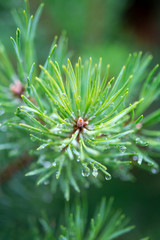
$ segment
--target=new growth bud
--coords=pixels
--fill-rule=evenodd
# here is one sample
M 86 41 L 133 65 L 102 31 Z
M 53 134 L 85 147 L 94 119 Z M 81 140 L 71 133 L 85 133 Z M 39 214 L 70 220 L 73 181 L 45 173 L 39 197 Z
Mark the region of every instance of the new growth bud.
M 84 121 L 83 118 L 79 117 L 78 121 L 77 122 L 77 126 L 78 128 L 82 128 L 86 126 L 87 124 L 88 126 L 88 121 Z

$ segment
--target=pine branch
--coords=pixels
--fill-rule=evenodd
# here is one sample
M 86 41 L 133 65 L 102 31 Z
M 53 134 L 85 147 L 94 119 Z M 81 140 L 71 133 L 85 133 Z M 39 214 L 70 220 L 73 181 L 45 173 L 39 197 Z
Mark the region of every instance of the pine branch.
M 75 189 L 78 190 L 76 180 L 83 181 L 79 177 L 78 170 L 84 177 L 88 177 L 91 172 L 94 177 L 104 174 L 106 180 L 111 180 L 111 174 L 107 171 L 107 167 L 114 170 L 122 168 L 126 169 L 130 169 L 130 165 L 136 165 L 152 171 L 158 171 L 158 165 L 147 153 L 147 143 L 144 136 L 139 136 L 143 117 L 138 115 L 137 109 L 143 108 L 143 99 L 146 97 L 140 93 L 144 98 L 134 102 L 129 105 L 130 99 L 132 99 L 130 87 L 133 87 L 133 81 L 139 81 L 141 77 L 142 71 L 146 71 L 146 67 L 150 59 L 150 56 L 141 60 L 141 52 L 140 54 L 131 56 L 115 81 L 107 79 L 109 67 L 103 79 L 101 71 L 101 58 L 98 64 L 92 67 L 91 59 L 83 65 L 80 57 L 74 68 L 68 58 L 68 65 L 63 67 L 63 72 L 57 61 L 49 61 L 45 68 L 40 65 L 42 77 L 35 77 L 41 89 L 44 98 L 40 97 L 35 88 L 34 92 L 39 100 L 35 103 L 31 102 L 27 97 L 23 96 L 22 97 L 26 105 L 22 106 L 17 113 L 26 123 L 20 123 L 20 127 L 31 133 L 32 139 L 36 140 L 41 144 L 37 150 L 50 162 L 47 168 L 34 170 L 27 175 L 41 174 L 38 184 L 43 183 L 48 178 L 55 175 L 58 180 L 62 172 L 65 176 L 63 183 L 66 187 L 64 189 L 66 198 L 69 199 L 69 185 L 73 180 L 75 183 Z M 150 147 L 156 146 L 157 140 L 150 140 Z M 151 87 L 157 92 L 156 96 L 158 96 L 159 91 L 156 80 L 156 86 Z M 150 74 L 146 81 L 150 80 Z M 52 48 L 56 50 L 56 45 Z M 35 86 L 31 85 L 32 90 Z M 142 88 L 143 93 L 145 88 Z M 144 105 L 144 112 L 146 108 Z M 155 81 L 151 84 L 154 85 Z M 155 100 L 152 99 L 151 103 Z
M 67 39 L 63 36 L 60 38 L 58 47 L 56 43 L 57 39 L 54 40 L 45 63 L 42 67 L 40 64 L 40 75 L 36 76 L 38 71 L 36 61 L 33 42 L 37 23 L 43 6 L 41 4 L 34 17 L 29 12 L 28 8 L 21 14 L 25 20 L 25 24 L 17 12 L 14 15 L 19 27 L 17 30 L 15 39 L 11 38 L 17 59 L 17 71 L 15 71 L 2 45 L 0 49 L 0 73 L 5 83 L 7 78 L 7 86 L 2 85 L 0 88 L 0 97 L 2 109 L 2 127 L 6 127 L 8 120 L 8 113 L 12 116 L 18 106 L 16 114 L 19 118 L 12 117 L 11 121 L 12 126 L 18 129 L 19 132 L 24 133 L 22 138 L 27 141 L 27 134 L 31 136 L 33 143 L 31 143 L 33 151 L 37 148 L 37 154 L 39 158 L 37 162 L 37 167 L 32 165 L 32 171 L 27 175 L 39 174 L 38 184 L 42 184 L 51 178 L 56 190 L 57 185 L 56 178 L 67 200 L 69 200 L 70 192 L 70 185 L 72 185 L 76 191 L 80 191 L 79 184 L 83 185 L 90 182 L 98 183 L 103 179 L 110 180 L 112 171 L 118 172 L 126 179 L 131 178 L 131 174 L 127 174 L 133 166 L 143 168 L 154 173 L 159 172 L 159 166 L 155 161 L 155 157 L 160 156 L 159 145 L 157 138 L 158 132 L 153 131 L 153 124 L 160 124 L 159 115 L 159 109 L 157 109 L 147 116 L 146 111 L 150 107 L 159 99 L 160 91 L 160 75 L 155 76 L 158 66 L 157 64 L 150 73 L 148 69 L 152 57 L 141 53 L 130 55 L 127 61 L 116 78 L 109 79 L 109 64 L 106 69 L 106 73 L 102 73 L 102 58 L 94 67 L 91 58 L 83 64 L 80 57 L 74 67 L 69 58 L 66 63 L 67 55 Z M 21 145 L 21 137 L 15 135 L 13 139 Z M 136 88 L 138 89 L 135 94 L 132 90 Z M 24 48 L 22 47 L 21 40 L 24 44 Z
M 49 240 L 53 239 L 66 240 L 106 240 L 117 239 L 121 236 L 123 236 L 127 233 L 134 229 L 134 226 L 128 226 L 128 220 L 125 216 L 120 210 L 113 210 L 113 199 L 111 199 L 106 203 L 104 198 L 101 203 L 95 213 L 94 217 L 90 220 L 88 225 L 87 216 L 86 205 L 79 204 L 75 204 L 73 209 L 71 210 L 68 208 L 65 209 L 65 215 L 63 215 L 64 224 L 56 231 L 53 230 L 55 229 L 50 222 L 53 222 L 53 220 L 49 222 L 49 220 L 45 217 L 39 219 L 40 224 L 41 223 L 44 235 L 43 234 L 43 239 Z M 38 239 L 42 239 L 42 235 L 39 229 L 37 224 L 32 219 L 30 231 L 32 238 L 36 236 Z

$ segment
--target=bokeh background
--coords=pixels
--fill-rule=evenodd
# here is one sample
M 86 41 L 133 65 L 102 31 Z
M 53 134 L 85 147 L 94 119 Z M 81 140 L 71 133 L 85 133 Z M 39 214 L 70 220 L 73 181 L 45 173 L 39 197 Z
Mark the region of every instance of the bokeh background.
M 160 1 L 152 0 L 72 0 L 44 0 L 45 6 L 39 25 L 36 38 L 36 45 L 39 63 L 44 63 L 46 57 L 55 34 L 59 36 L 65 30 L 69 40 L 69 50 L 73 56 L 71 60 L 75 61 L 79 55 L 86 59 L 92 56 L 94 62 L 98 61 L 99 57 L 103 57 L 103 64 L 104 68 L 108 63 L 111 64 L 111 71 L 113 75 L 117 75 L 127 58 L 128 54 L 137 51 L 150 52 L 153 56 L 153 65 L 160 62 Z M 87 197 L 89 204 L 90 215 L 103 196 L 109 197 L 114 195 L 115 201 L 115 207 L 124 209 L 125 214 L 131 218 L 131 223 L 136 225 L 136 229 L 129 234 L 125 236 L 125 239 L 135 240 L 147 236 L 154 240 L 160 240 L 160 174 L 154 175 L 138 170 L 134 170 L 135 182 L 124 182 L 119 179 L 115 179 L 106 183 L 98 190 L 93 186 L 88 190 Z M 57 209 L 63 209 L 64 202 L 59 193 L 55 196 L 52 196 L 44 190 L 45 186 L 36 190 L 36 186 L 30 178 L 26 180 L 22 172 L 14 175 L 11 180 L 4 185 L 6 197 L 0 196 L 0 204 L 3 205 L 6 199 L 12 203 L 9 205 L 5 205 L 5 217 L 12 228 L 18 228 L 25 232 L 25 221 L 28 217 L 33 215 L 39 217 L 41 206 L 51 214 L 60 214 Z M 15 8 L 23 8 L 24 4 L 23 0 L 0 0 L 0 40 L 5 45 L 10 58 L 14 60 L 14 55 L 10 40 L 10 36 L 15 36 L 16 25 L 13 20 L 11 10 Z M 35 11 L 40 2 L 39 0 L 30 0 L 31 12 Z M 27 183 L 27 194 L 23 189 Z M 15 214 L 19 214 L 18 217 L 15 222 Z M 42 196 L 43 191 L 46 193 Z M 17 181 L 18 178 L 22 182 Z M 35 191 L 35 197 L 33 191 Z

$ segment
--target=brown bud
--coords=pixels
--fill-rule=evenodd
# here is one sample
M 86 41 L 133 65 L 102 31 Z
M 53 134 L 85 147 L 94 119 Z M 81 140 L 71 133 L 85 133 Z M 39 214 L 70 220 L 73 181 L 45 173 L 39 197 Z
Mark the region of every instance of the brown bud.
M 10 89 L 14 96 L 15 96 L 19 98 L 21 98 L 22 93 L 23 94 L 25 89 L 22 84 L 19 80 L 15 80 L 14 84 L 12 84 L 10 85 Z
M 82 128 L 86 126 L 87 124 L 88 126 L 88 121 L 84 121 L 83 118 L 79 117 L 78 121 L 77 122 L 77 126 L 78 128 Z
M 82 128 L 84 125 L 84 121 L 80 116 L 77 122 L 77 126 L 78 128 Z

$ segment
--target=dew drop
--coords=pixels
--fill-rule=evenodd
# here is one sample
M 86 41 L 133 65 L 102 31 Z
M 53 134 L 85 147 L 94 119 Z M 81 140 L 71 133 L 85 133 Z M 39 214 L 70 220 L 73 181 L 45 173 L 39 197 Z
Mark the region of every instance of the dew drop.
M 127 148 L 124 146 L 120 146 L 119 149 L 121 153 L 125 153 L 125 152 Z
M 156 168 L 152 168 L 151 171 L 154 175 L 155 174 L 158 172 Z
M 53 113 L 53 115 L 52 113 L 50 117 L 53 119 L 58 119 L 58 117 L 56 113 Z
M 138 160 L 138 164 L 141 165 L 142 163 L 142 161 L 140 160 Z
M 76 140 L 75 139 L 72 141 L 72 145 L 76 147 L 78 146 L 78 144 Z
M 138 164 L 141 165 L 143 159 L 141 154 L 140 156 L 139 154 L 138 159 Z
M 49 181 L 47 179 L 45 182 L 44 180 L 44 185 L 48 185 L 49 183 Z
M 72 112 L 71 115 L 74 119 L 76 118 L 74 112 Z
M 138 137 L 137 139 L 136 137 L 136 144 L 141 144 L 139 145 L 147 146 L 149 144 Z
M 65 118 L 67 119 L 64 119 L 64 121 L 69 122 L 69 119 Z
M 59 125 L 57 123 L 57 126 L 49 130 L 55 134 L 58 134 L 60 132 L 60 128 L 58 128 Z
M 41 150 L 45 148 L 45 147 L 46 146 L 42 145 L 37 149 L 40 150 Z
M 108 180 L 106 181 L 111 180 L 111 175 L 109 174 L 105 176 L 105 180 Z
M 97 168 L 94 167 L 92 173 L 93 176 L 96 177 L 98 176 L 98 172 Z
M 88 171 L 84 169 L 83 171 L 82 169 L 82 176 L 84 177 L 88 177 L 90 175 L 90 171 Z
M 136 161 L 138 160 L 138 157 L 137 156 L 133 156 L 133 160 Z
M 51 165 L 52 164 L 48 161 L 45 161 L 43 164 L 43 165 L 45 168 L 49 168 Z
M 56 167 L 56 162 L 54 162 L 53 161 L 52 166 Z
M 140 142 L 140 138 L 136 138 L 136 143 L 139 143 Z

